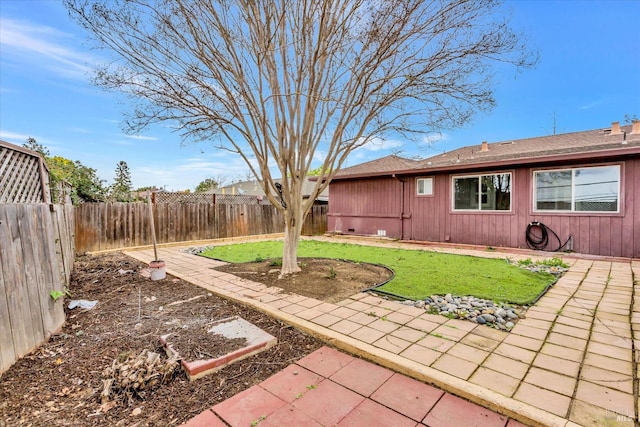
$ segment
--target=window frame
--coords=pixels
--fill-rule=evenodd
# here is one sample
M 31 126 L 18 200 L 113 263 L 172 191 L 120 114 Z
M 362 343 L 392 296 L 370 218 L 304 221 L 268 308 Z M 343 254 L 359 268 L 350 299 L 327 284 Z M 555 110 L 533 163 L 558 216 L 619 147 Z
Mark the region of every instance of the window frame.
M 614 216 L 621 215 L 623 211 L 623 165 L 619 163 L 610 163 L 608 164 L 597 164 L 585 166 L 573 166 L 558 168 L 550 168 L 532 169 L 531 179 L 532 199 L 532 207 L 531 212 L 535 214 L 570 215 L 590 216 L 597 215 L 605 215 Z M 593 169 L 594 168 L 617 168 L 618 172 L 617 191 L 617 210 L 613 211 L 599 211 L 575 210 L 575 206 L 576 202 L 575 197 L 576 193 L 575 188 L 575 170 Z M 542 209 L 537 209 L 537 181 L 536 177 L 537 173 L 559 172 L 571 171 L 571 202 L 570 200 L 571 209 L 558 210 Z
M 415 193 L 417 197 L 434 197 L 434 187 L 435 181 L 434 177 L 430 176 L 425 176 L 427 177 L 417 177 L 415 182 L 416 184 L 416 193 Z M 429 193 L 420 193 L 419 190 L 419 181 L 421 180 L 430 180 L 431 182 L 431 192 Z
M 466 214 L 471 213 L 488 214 L 486 213 L 497 214 L 513 214 L 513 202 L 514 198 L 513 193 L 515 172 L 512 170 L 503 171 L 455 175 L 451 175 L 451 213 L 462 213 Z M 482 189 L 482 177 L 491 176 L 495 176 L 498 175 L 510 175 L 509 209 L 502 210 L 492 209 L 482 209 L 483 192 Z M 455 179 L 476 178 L 478 179 L 478 208 L 472 209 L 458 209 L 455 205 L 456 201 L 455 192 Z

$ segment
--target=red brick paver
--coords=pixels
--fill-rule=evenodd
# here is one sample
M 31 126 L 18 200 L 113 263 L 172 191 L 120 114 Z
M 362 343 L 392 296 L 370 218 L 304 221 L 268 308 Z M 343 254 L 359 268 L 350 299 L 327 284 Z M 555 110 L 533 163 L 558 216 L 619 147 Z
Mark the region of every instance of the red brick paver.
M 503 427 L 507 421 L 507 417 L 498 414 L 482 407 L 446 393 L 442 398 L 424 419 L 424 423 L 430 427 L 448 427 L 452 426 L 485 427 Z
M 219 404 L 213 406 L 212 411 L 228 424 L 234 426 L 249 426 L 253 422 L 272 413 L 286 405 L 286 402 L 282 400 L 260 387 L 252 387 L 238 394 Z
M 380 387 L 376 391 L 370 398 L 417 421 L 421 421 L 444 394 L 444 392 L 436 388 L 409 378 L 403 375 L 396 373 Z

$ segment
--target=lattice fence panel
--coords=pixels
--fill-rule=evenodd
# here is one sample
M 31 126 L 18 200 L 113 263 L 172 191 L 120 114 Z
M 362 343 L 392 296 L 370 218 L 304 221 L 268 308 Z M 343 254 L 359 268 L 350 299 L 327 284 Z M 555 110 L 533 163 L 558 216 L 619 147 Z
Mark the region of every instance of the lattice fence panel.
M 267 198 L 263 196 L 239 195 L 226 195 L 216 194 L 192 193 L 156 192 L 158 193 L 154 193 L 153 199 L 155 203 L 203 203 L 222 204 L 245 205 L 269 205 L 270 203 Z
M 39 157 L 15 149 L 10 146 L 0 143 L 0 203 L 36 203 L 47 202 L 46 193 L 43 189 L 43 185 L 40 170 L 41 165 Z
M 269 201 L 266 196 L 246 195 L 222 195 L 218 194 L 215 198 L 215 204 L 223 204 L 246 205 L 244 204 L 253 205 L 270 205 Z
M 153 199 L 155 203 L 213 203 L 214 194 L 192 193 L 185 193 L 163 192 L 157 192 L 153 194 Z

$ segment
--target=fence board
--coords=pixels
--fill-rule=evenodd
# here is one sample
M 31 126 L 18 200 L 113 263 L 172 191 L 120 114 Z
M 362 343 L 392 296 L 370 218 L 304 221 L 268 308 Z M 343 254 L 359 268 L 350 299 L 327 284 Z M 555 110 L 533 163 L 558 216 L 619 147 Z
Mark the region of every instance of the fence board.
M 9 326 L 0 328 L 0 372 L 2 372 L 9 368 L 16 359 L 13 338 L 11 332 L 5 285 L 5 277 L 2 269 L 0 265 L 0 325 L 4 325 Z
M 316 205 L 311 208 L 308 214 L 302 229 L 301 234 L 304 235 L 321 235 L 327 232 L 327 219 L 328 205 Z
M 54 205 L 54 225 L 58 229 L 53 231 L 57 233 L 58 237 L 55 242 L 56 246 L 56 252 L 58 260 L 59 270 L 62 274 L 64 284 L 69 282 L 75 259 L 75 253 L 74 236 L 70 230 L 74 230 L 74 207 L 69 203 L 64 205 Z
M 0 210 L 0 243 L 0 278 L 0 372 L 6 370 L 18 358 L 13 337 L 10 313 L 9 308 L 9 293 L 13 287 L 8 284 L 13 278 L 12 264 L 14 260 L 11 249 L 13 238 L 10 236 L 7 215 L 11 213 L 6 210 Z
M 41 243 L 40 238 L 33 241 L 26 240 L 34 236 L 40 234 L 45 230 L 39 229 L 37 218 L 30 209 L 18 209 L 17 223 L 20 234 L 23 241 L 21 245 L 22 261 L 21 271 L 25 280 L 24 287 L 20 292 L 26 300 L 23 306 L 25 310 L 22 315 L 25 320 L 25 326 L 28 328 L 30 336 L 28 342 L 27 348 L 32 348 L 45 339 L 43 315 L 40 308 L 40 298 L 38 286 L 32 286 L 42 282 L 43 268 L 39 265 L 34 267 L 33 262 L 40 259 L 38 256 L 38 247 Z M 45 233 L 46 238 L 54 239 L 53 234 Z M 15 254 L 19 256 L 16 259 L 20 258 L 19 254 Z M 26 320 L 27 316 L 31 319 Z
M 61 255 L 56 252 L 56 243 L 66 239 L 59 234 L 67 232 L 71 228 L 58 228 L 56 223 L 57 219 L 56 216 L 51 214 L 48 205 L 37 205 L 37 220 L 40 224 L 40 228 L 48 237 L 40 241 L 40 255 L 38 260 L 38 264 L 34 263 L 34 267 L 40 269 L 44 274 L 44 281 L 39 283 L 40 289 L 41 306 L 46 313 L 43 317 L 45 337 L 49 336 L 61 327 L 64 322 L 65 318 L 63 307 L 63 300 L 54 301 L 49 294 L 51 290 L 64 291 L 68 283 L 58 264 Z M 71 253 L 75 253 L 73 245 L 65 250 Z
M 61 325 L 64 319 L 56 316 L 55 304 L 49 293 L 56 290 L 62 291 L 65 287 L 57 260 L 55 245 L 55 241 L 58 237 L 53 225 L 54 213 L 50 212 L 48 205 L 32 205 L 27 207 L 33 217 L 35 229 L 41 239 L 31 239 L 23 244 L 30 244 L 33 248 L 33 259 L 25 265 L 25 269 L 37 268 L 38 272 L 38 281 L 29 287 L 37 291 L 37 299 L 42 316 L 43 335 L 47 338 L 56 329 Z M 56 304 L 61 307 L 62 299 Z
M 7 262 L 3 262 L 3 267 L 5 274 L 8 278 L 5 283 L 6 296 L 10 321 L 10 326 L 17 358 L 23 356 L 32 346 L 29 341 L 29 337 L 31 330 L 31 319 L 28 308 L 24 303 L 25 297 L 24 293 L 26 286 L 23 270 L 21 272 L 21 268 L 24 264 L 22 257 L 21 242 L 19 230 L 17 205 L 6 205 L 5 219 L 9 233 L 6 240 L 3 240 L 3 247 L 6 243 L 7 258 Z

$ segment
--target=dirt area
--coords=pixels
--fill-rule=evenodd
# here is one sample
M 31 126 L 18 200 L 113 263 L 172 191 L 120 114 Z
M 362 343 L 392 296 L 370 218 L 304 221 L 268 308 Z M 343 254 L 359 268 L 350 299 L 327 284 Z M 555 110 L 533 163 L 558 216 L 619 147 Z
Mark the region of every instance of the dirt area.
M 0 426 L 161 426 L 181 424 L 206 409 L 260 382 L 321 346 L 322 342 L 262 313 L 213 295 L 201 288 L 170 276 L 162 281 L 149 280 L 147 266 L 120 253 L 97 256 L 84 255 L 77 258 L 70 286 L 71 299 L 99 301 L 93 309 L 67 309 L 69 298 L 65 303 L 67 321 L 62 330 L 34 352 L 22 358 L 0 377 Z M 278 267 L 268 263 L 229 265 L 222 268 L 226 271 L 293 292 L 328 301 L 335 301 L 389 278 L 391 273 L 381 267 L 332 260 L 302 259 L 303 273 L 278 281 Z M 233 364 L 212 375 L 190 382 L 178 364 L 168 360 L 158 341 L 161 335 L 173 333 L 171 341 L 186 360 L 214 357 L 235 350 L 245 343 L 240 339 L 226 339 L 206 332 L 211 323 L 232 316 L 240 316 L 277 338 L 279 343 L 266 351 Z M 144 365 L 128 384 L 122 379 L 137 365 Z M 110 378 L 114 380 L 108 399 L 101 396 Z
M 275 286 L 281 288 L 285 291 L 329 302 L 335 303 L 372 286 L 379 284 L 390 279 L 393 273 L 385 267 L 376 265 L 339 260 L 319 258 L 299 258 L 299 263 L 303 272 L 278 279 L 280 266 L 269 261 L 255 262 L 236 264 L 228 264 L 215 269 L 222 271 L 257 282 L 263 283 L 269 287 Z

